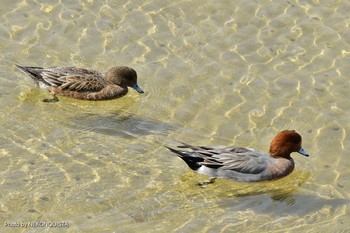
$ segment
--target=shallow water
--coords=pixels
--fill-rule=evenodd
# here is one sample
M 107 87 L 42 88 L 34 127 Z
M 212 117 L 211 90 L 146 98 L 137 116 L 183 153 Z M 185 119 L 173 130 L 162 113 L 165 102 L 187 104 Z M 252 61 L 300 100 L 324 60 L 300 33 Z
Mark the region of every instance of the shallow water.
M 17 1 L 3 0 L 1 9 L 0 42 L 1 51 L 0 58 L 0 146 L 0 226 L 2 232 L 131 232 L 350 232 L 350 174 L 349 170 L 350 96 L 349 92 L 350 34 L 349 1 L 220 1 L 86 1 Z M 309 159 L 295 154 L 296 170 L 289 176 L 280 180 L 255 184 L 239 183 L 220 179 L 205 188 L 196 184 L 208 178 L 191 172 L 182 161 L 165 149 L 163 145 L 175 146 L 179 140 L 195 144 L 216 145 L 240 145 L 266 150 L 275 134 L 284 129 L 296 129 L 303 137 L 303 146 L 310 154 Z M 139 84 L 147 93 L 140 95 L 132 90 L 122 99 L 104 102 L 87 102 L 61 97 L 59 102 L 52 104 L 42 102 L 49 94 L 36 88 L 30 79 L 16 69 L 14 64 L 38 66 L 73 65 L 105 70 L 112 65 L 128 65 L 138 72 Z M 40 223 L 63 223 L 64 227 L 46 227 Z M 33 225 L 24 227 L 29 221 Z

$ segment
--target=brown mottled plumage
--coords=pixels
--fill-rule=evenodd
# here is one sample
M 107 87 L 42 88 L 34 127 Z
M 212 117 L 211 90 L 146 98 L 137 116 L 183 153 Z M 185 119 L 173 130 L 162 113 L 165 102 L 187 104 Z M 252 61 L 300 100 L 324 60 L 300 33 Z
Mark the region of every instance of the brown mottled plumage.
M 36 67 L 28 67 L 16 65 L 18 69 L 19 69 L 27 74 L 33 79 L 37 86 L 53 94 L 54 95 L 54 99 L 48 101 L 58 101 L 56 95 L 60 95 L 83 100 L 90 100 L 94 101 L 101 100 L 108 100 L 118 98 L 126 95 L 128 91 L 127 87 L 131 87 L 140 93 L 144 93 L 142 89 L 137 84 L 137 74 L 135 70 L 131 68 L 123 66 L 118 66 L 110 68 L 105 74 L 91 69 L 72 67 L 52 67 L 48 68 Z

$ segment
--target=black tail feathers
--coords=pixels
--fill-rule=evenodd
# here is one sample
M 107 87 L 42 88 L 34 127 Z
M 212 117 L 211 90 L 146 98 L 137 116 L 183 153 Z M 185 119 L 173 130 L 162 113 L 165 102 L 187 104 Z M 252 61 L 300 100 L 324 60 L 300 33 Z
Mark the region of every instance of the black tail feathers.
M 180 158 L 184 160 L 186 163 L 191 169 L 196 171 L 197 170 L 203 165 L 199 164 L 204 161 L 204 159 L 200 157 L 196 156 L 197 155 L 193 152 L 183 151 L 178 150 L 165 146 L 167 148 L 172 152 L 177 154 Z

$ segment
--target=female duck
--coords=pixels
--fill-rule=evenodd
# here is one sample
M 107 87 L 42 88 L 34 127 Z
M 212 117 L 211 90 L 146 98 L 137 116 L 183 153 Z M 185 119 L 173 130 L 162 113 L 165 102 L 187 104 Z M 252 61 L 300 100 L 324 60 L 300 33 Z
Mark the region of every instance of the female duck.
M 123 66 L 111 67 L 105 74 L 91 69 L 72 67 L 53 67 L 49 68 L 35 67 L 28 67 L 16 65 L 18 69 L 19 69 L 27 74 L 33 79 L 37 86 L 53 94 L 55 98 L 43 100 L 46 102 L 55 102 L 59 100 L 55 95 L 60 95 L 83 100 L 91 100 L 95 101 L 100 100 L 108 100 L 118 98 L 126 95 L 128 91 L 127 87 L 131 87 L 140 93 L 144 93 L 137 83 L 137 74 L 135 70 L 131 68 Z
M 307 152 L 302 148 L 302 138 L 295 130 L 284 130 L 277 134 L 271 143 L 269 153 L 259 151 L 251 148 L 235 147 L 217 147 L 195 146 L 183 143 L 183 145 L 178 148 L 188 148 L 193 151 L 183 151 L 174 149 L 167 147 L 168 149 L 177 154 L 180 158 L 184 160 L 191 169 L 199 173 L 215 178 L 222 178 L 245 182 L 254 182 L 277 179 L 284 177 L 291 173 L 294 168 L 294 162 L 290 155 L 293 152 L 297 152 L 305 156 L 309 156 Z

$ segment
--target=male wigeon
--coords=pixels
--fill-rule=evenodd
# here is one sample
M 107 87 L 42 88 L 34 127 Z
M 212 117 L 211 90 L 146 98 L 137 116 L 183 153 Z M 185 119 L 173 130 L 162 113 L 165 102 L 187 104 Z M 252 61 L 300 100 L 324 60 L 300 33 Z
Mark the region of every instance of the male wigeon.
M 52 67 L 48 68 L 36 67 L 28 67 L 16 65 L 17 68 L 29 75 L 34 81 L 37 86 L 53 94 L 54 98 L 43 100 L 46 102 L 55 102 L 59 100 L 55 95 L 60 95 L 83 100 L 90 100 L 94 101 L 101 100 L 108 100 L 118 98 L 126 95 L 128 91 L 127 87 L 131 87 L 140 93 L 144 93 L 137 83 L 137 74 L 135 70 L 131 68 L 123 66 L 118 66 L 110 68 L 105 74 L 95 70 L 75 67 Z
M 302 138 L 295 130 L 285 130 L 278 133 L 272 141 L 270 147 L 269 153 L 259 151 L 251 148 L 235 147 L 218 147 L 194 146 L 184 143 L 178 148 L 188 148 L 193 151 L 186 151 L 178 150 L 168 147 L 169 150 L 177 154 L 180 158 L 184 160 L 190 168 L 198 173 L 206 175 L 212 178 L 211 182 L 216 178 L 223 178 L 243 182 L 254 182 L 277 179 L 284 177 L 291 173 L 295 167 L 294 162 L 290 155 L 293 152 L 297 152 L 305 156 L 310 156 L 302 147 Z

